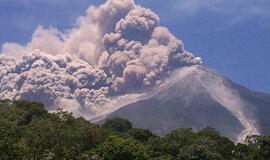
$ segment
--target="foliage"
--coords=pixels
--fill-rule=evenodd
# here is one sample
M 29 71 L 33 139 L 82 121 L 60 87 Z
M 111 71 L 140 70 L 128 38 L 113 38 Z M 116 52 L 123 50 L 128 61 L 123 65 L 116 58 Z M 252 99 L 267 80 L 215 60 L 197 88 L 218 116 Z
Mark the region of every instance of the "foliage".
M 105 123 L 101 126 L 105 128 L 114 130 L 120 132 L 126 132 L 131 129 L 132 129 L 132 123 L 130 122 L 126 119 L 119 118 L 116 118 L 112 119 L 107 119 Z
M 130 135 L 137 140 L 143 143 L 145 142 L 149 142 L 148 141 L 151 137 L 155 137 L 155 136 L 151 131 L 146 129 L 135 128 L 128 131 L 129 136 Z
M 149 158 L 146 152 L 146 148 L 141 144 L 130 138 L 126 139 L 120 138 L 116 136 L 110 136 L 105 142 L 103 145 L 103 156 L 104 160 L 145 160 L 149 159 Z
M 137 128 L 132 128 L 132 124 L 128 120 L 120 118 L 109 119 L 101 126 L 93 124 L 83 118 L 74 118 L 71 113 L 66 112 L 60 109 L 55 113 L 48 113 L 45 109 L 43 104 L 37 102 L 1 100 L 0 103 L 0 159 L 5 159 L 9 160 L 18 159 L 26 159 L 33 160 L 40 159 L 53 160 L 64 159 L 101 160 L 270 160 L 270 135 L 258 136 L 248 136 L 245 144 L 235 144 L 227 138 L 220 135 L 214 128 L 208 127 L 197 133 L 188 128 L 183 128 L 172 131 L 166 137 L 161 137 L 154 134 L 149 130 Z

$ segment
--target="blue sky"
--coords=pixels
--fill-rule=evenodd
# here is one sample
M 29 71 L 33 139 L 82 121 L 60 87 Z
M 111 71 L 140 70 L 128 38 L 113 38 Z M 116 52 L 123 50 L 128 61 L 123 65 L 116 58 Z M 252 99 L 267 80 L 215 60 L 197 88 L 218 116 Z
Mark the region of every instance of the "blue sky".
M 168 27 L 175 36 L 183 41 L 187 50 L 202 58 L 205 64 L 217 70 L 232 80 L 251 89 L 264 92 L 270 93 L 270 17 L 270 0 L 202 0 L 172 0 L 168 1 L 160 0 L 137 0 L 136 3 L 151 9 L 158 14 L 161 20 L 161 25 Z M 70 29 L 78 17 L 85 14 L 85 10 L 91 5 L 103 4 L 104 0 L 0 0 L 0 46 L 5 42 L 17 42 L 23 44 L 27 43 L 31 38 L 32 32 L 40 25 L 47 27 L 52 26 L 61 30 Z

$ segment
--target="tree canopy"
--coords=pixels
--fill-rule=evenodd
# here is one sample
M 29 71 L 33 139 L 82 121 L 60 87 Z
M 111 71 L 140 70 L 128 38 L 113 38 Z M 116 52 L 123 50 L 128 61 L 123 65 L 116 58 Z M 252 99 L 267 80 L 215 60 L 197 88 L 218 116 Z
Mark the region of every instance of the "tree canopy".
M 71 113 L 59 109 L 56 113 L 48 113 L 42 104 L 37 102 L 1 100 L 0 103 L 0 159 L 5 159 L 9 160 L 20 159 L 37 160 L 41 159 L 48 160 L 68 159 L 97 160 L 270 160 L 270 135 L 258 136 L 248 136 L 245 144 L 235 144 L 227 138 L 222 136 L 214 128 L 208 127 L 198 132 L 195 132 L 188 128 L 183 128 L 175 130 L 163 137 L 153 134 L 150 130 L 132 127 L 132 123 L 126 119 L 118 118 L 108 119 L 104 124 L 100 125 L 94 124 L 81 117 L 77 118 L 73 117 Z

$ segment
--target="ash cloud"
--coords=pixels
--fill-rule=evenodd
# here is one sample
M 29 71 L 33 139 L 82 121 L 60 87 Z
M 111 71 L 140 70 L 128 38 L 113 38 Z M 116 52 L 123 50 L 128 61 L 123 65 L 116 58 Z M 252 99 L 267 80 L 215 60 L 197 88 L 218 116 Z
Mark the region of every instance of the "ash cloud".
M 82 113 L 95 113 L 108 104 L 113 97 L 115 103 L 116 96 L 129 96 L 130 103 L 138 98 L 138 93 L 145 88 L 154 86 L 161 83 L 162 78 L 168 75 L 177 68 L 193 65 L 202 64 L 201 58 L 195 56 L 184 49 L 183 43 L 170 33 L 168 29 L 159 25 L 160 20 L 158 16 L 149 9 L 144 8 L 135 4 L 133 0 L 108 0 L 106 3 L 98 7 L 91 6 L 86 10 L 87 16 L 79 17 L 74 28 L 62 32 L 53 27 L 47 28 L 40 26 L 35 30 L 32 36 L 32 40 L 27 45 L 22 45 L 15 43 L 5 43 L 2 47 L 2 53 L 0 57 L 0 98 L 21 99 L 26 99 L 44 102 L 48 109 L 52 110 L 59 106 L 64 105 L 64 108 L 80 115 Z M 124 98 L 120 98 L 122 102 Z

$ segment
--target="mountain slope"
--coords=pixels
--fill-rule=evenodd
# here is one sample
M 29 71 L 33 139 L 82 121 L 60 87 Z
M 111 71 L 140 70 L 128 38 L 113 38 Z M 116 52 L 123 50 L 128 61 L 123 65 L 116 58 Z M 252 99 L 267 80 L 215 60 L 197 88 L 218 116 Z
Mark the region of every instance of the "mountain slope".
M 264 134 L 270 132 L 270 95 L 251 91 L 248 89 L 234 83 L 217 72 L 206 66 L 198 65 L 199 66 L 185 67 L 176 71 L 161 85 L 152 91 L 142 100 L 119 109 L 108 116 L 108 118 L 115 117 L 121 117 L 126 118 L 133 122 L 134 126 L 137 127 L 147 128 L 160 135 L 164 135 L 174 129 L 181 127 L 189 127 L 197 131 L 207 126 L 212 126 L 216 128 L 225 136 L 229 137 L 235 141 L 243 141 L 247 135 L 258 134 Z

